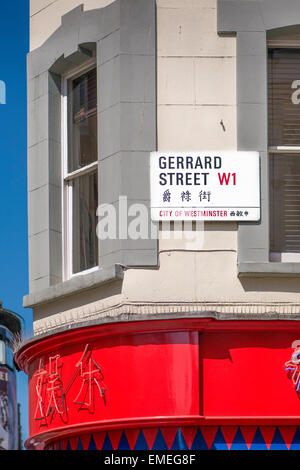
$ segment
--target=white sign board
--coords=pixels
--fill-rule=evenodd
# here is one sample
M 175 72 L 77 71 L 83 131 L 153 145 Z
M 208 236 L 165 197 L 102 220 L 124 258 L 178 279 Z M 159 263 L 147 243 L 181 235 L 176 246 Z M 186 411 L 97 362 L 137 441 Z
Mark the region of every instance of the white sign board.
M 202 152 L 177 153 L 171 152 L 153 152 L 150 156 L 151 202 L 151 216 L 153 221 L 170 220 L 242 221 L 258 221 L 260 217 L 260 183 L 259 156 L 258 152 L 252 152 L 210 151 Z

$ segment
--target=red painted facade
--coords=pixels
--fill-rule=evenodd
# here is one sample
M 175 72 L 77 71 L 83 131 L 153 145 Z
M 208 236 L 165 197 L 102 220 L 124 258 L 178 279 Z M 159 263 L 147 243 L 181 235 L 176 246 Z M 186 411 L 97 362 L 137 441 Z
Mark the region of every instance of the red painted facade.
M 173 320 L 98 325 L 66 332 L 30 342 L 17 353 L 16 362 L 29 376 L 30 439 L 26 442 L 28 447 L 51 446 L 60 441 L 82 438 L 114 431 L 120 433 L 131 430 L 137 436 L 140 429 L 184 429 L 191 427 L 216 431 L 215 427 L 222 426 L 226 430 L 233 426 L 236 434 L 238 426 L 251 429 L 256 426 L 288 427 L 292 429 L 300 423 L 300 401 L 293 382 L 285 367 L 293 352 L 293 342 L 300 340 L 300 326 L 298 322 L 260 322 L 218 321 L 207 319 L 179 319 Z

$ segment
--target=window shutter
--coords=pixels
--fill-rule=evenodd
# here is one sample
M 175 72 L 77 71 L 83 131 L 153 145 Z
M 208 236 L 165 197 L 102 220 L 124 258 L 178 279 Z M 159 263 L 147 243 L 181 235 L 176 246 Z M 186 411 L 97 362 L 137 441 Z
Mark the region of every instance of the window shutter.
M 300 253 L 300 152 L 282 149 L 282 153 L 270 151 L 270 251 L 277 253 Z M 282 49 L 270 49 L 268 57 L 268 95 L 269 117 L 269 147 L 300 147 L 300 105 L 296 104 L 293 96 L 299 87 L 300 79 L 300 51 L 295 49 Z M 293 83 L 299 81 L 298 85 Z
M 300 154 L 274 154 L 271 158 L 270 166 L 271 200 L 271 252 L 284 253 L 282 252 L 296 253 L 300 253 L 300 159 Z
M 269 146 L 300 146 L 300 105 L 293 104 L 292 97 L 298 89 L 292 87 L 293 83 L 300 80 L 300 51 L 291 49 L 273 49 L 269 51 L 268 64 L 269 68 L 268 79 L 269 119 Z M 298 84 L 297 88 L 300 88 Z

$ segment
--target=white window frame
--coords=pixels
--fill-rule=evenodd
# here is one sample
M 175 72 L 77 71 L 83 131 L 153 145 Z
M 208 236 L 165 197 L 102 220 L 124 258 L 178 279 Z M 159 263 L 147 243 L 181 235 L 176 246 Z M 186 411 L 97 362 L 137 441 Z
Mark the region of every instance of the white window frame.
M 63 203 L 62 218 L 62 238 L 63 242 L 62 253 L 62 268 L 63 282 L 75 277 L 93 272 L 99 269 L 99 265 L 94 267 L 77 273 L 73 273 L 73 187 L 71 183 L 76 177 L 91 173 L 96 170 L 98 171 L 98 160 L 84 167 L 69 173 L 68 170 L 68 87 L 68 81 L 76 78 L 98 66 L 94 58 L 79 67 L 75 68 L 62 76 L 61 85 L 61 120 L 62 124 L 61 128 L 62 150 L 62 199 Z
M 271 252 L 270 250 L 269 257 L 270 261 L 273 262 L 300 263 L 300 253 L 284 252 Z M 283 49 L 300 49 L 300 42 L 292 40 L 281 41 L 271 40 L 267 42 L 267 50 L 276 48 Z M 300 146 L 268 146 L 268 155 L 272 154 L 281 153 L 279 154 L 285 153 L 289 154 L 296 153 L 300 153 Z

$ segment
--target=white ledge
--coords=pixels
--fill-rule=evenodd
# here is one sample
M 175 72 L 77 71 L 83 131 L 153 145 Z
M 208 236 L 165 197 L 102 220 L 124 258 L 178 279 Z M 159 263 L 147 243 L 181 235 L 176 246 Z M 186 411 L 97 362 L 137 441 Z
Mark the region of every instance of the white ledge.
M 75 276 L 71 279 L 66 281 L 49 287 L 43 290 L 29 294 L 23 298 L 23 308 L 32 308 L 38 305 L 55 301 L 62 298 L 88 290 L 92 289 L 100 285 L 117 280 L 123 280 L 123 268 L 119 265 L 112 265 L 112 266 L 100 268 L 93 272 L 81 275 Z
M 263 263 L 253 262 L 243 262 L 238 264 L 238 273 L 239 277 L 300 277 L 300 262 L 267 262 Z

